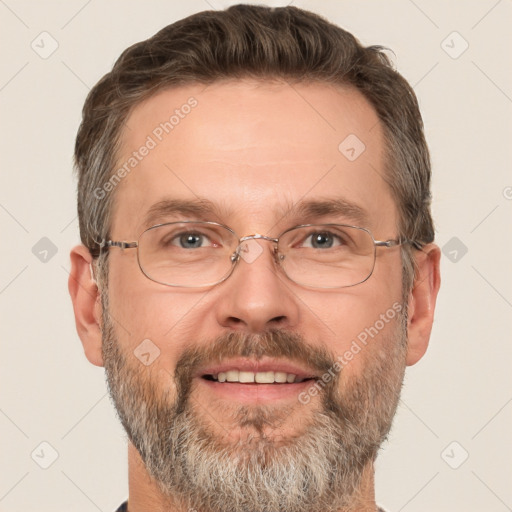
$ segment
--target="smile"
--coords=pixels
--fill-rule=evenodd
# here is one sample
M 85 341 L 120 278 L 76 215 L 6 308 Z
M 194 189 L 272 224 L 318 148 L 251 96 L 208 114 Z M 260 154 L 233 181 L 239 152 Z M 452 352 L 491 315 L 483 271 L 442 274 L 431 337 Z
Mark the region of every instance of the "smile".
M 203 376 L 204 379 L 213 381 L 233 383 L 279 384 L 284 384 L 299 383 L 307 380 L 311 380 L 311 378 L 299 377 L 295 374 L 277 371 L 264 371 L 260 372 L 242 371 L 235 369 L 234 369 L 223 372 L 219 372 L 218 374 L 208 374 Z

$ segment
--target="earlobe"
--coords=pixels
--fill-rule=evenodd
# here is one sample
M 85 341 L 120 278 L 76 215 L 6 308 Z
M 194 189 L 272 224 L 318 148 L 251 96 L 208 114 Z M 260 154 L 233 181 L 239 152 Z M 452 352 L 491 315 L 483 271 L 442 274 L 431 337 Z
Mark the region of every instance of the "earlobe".
M 408 322 L 408 341 L 407 364 L 412 365 L 419 361 L 427 350 L 433 322 L 435 306 L 440 284 L 440 248 L 434 244 L 429 244 L 420 251 L 415 252 L 416 265 L 417 269 L 413 287 L 409 297 Z
M 77 331 L 82 343 L 86 357 L 93 364 L 97 366 L 103 366 L 103 360 L 101 350 L 102 339 L 101 330 L 101 307 L 99 290 L 92 271 L 92 257 L 88 249 L 83 244 L 73 248 L 70 255 L 71 259 L 71 269 L 68 281 L 68 287 L 73 306 Z

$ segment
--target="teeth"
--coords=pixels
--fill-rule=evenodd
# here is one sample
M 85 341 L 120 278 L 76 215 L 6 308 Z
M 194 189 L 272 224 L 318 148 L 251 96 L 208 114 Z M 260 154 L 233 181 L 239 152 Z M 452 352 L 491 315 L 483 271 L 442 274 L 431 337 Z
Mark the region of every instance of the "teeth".
M 271 371 L 267 371 L 269 372 L 259 372 L 255 374 L 255 382 L 260 383 L 272 383 L 276 380 L 275 376 L 275 372 Z
M 216 375 L 211 376 L 220 382 L 260 383 L 288 383 L 301 382 L 305 380 L 304 378 L 299 378 L 294 374 L 288 374 L 284 372 L 276 372 L 270 371 L 253 373 L 255 372 L 234 370 L 230 370 L 225 372 L 221 372 Z
M 255 374 L 251 372 L 244 371 L 240 371 L 239 374 L 239 379 L 238 379 L 240 383 L 253 383 L 255 380 Z
M 284 372 L 275 372 L 274 377 L 275 382 L 282 383 L 288 382 L 288 380 L 287 379 L 288 375 Z M 295 380 L 295 376 L 291 374 L 290 373 L 290 378 L 291 380 L 289 382 L 293 382 Z M 293 376 L 293 380 L 292 378 Z
M 239 371 L 237 370 L 231 370 L 226 372 L 226 380 L 229 382 L 239 382 Z

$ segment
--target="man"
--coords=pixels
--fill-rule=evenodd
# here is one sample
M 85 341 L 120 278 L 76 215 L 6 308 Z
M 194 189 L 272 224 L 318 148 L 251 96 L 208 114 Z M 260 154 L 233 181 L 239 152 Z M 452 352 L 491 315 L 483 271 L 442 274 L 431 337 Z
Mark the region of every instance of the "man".
M 129 439 L 129 500 L 118 510 L 187 512 L 376 511 L 373 461 L 392 424 L 406 365 L 415 364 L 426 352 L 439 285 L 439 259 L 430 212 L 430 163 L 416 98 L 408 83 L 393 69 L 380 47 L 364 47 L 350 34 L 312 13 L 293 7 L 273 8 L 239 5 L 220 12 L 202 12 L 168 26 L 151 38 L 128 48 L 87 97 L 75 149 L 78 178 L 78 206 L 82 244 L 71 251 L 72 269 L 69 285 L 78 329 L 88 361 L 105 369 L 111 396 Z

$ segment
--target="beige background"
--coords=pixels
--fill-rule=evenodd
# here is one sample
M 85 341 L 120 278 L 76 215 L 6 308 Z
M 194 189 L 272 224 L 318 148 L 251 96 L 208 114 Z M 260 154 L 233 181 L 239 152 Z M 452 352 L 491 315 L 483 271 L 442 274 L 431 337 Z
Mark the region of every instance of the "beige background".
M 317 11 L 357 35 L 365 44 L 382 44 L 395 50 L 397 67 L 414 86 L 420 101 L 434 164 L 433 192 L 438 244 L 443 247 L 442 271 L 443 281 L 430 349 L 423 361 L 408 370 L 402 402 L 391 437 L 377 461 L 377 500 L 394 512 L 450 511 L 497 512 L 512 510 L 512 388 L 510 384 L 512 304 L 512 175 L 510 171 L 512 130 L 512 81 L 510 61 L 512 8 L 511 0 L 451 1 L 293 1 L 294 5 Z M 75 331 L 67 285 L 70 249 L 78 240 L 74 179 L 71 172 L 73 144 L 85 95 L 127 46 L 148 37 L 167 24 L 193 12 L 228 5 L 221 0 L 168 1 L 46 1 L 0 0 L 0 45 L 3 55 L 0 75 L 1 157 L 0 213 L 2 252 L 0 272 L 1 339 L 0 376 L 0 508 L 1 512 L 112 511 L 127 497 L 126 439 L 107 396 L 103 370 L 88 364 Z M 283 6 L 287 2 L 261 2 Z

